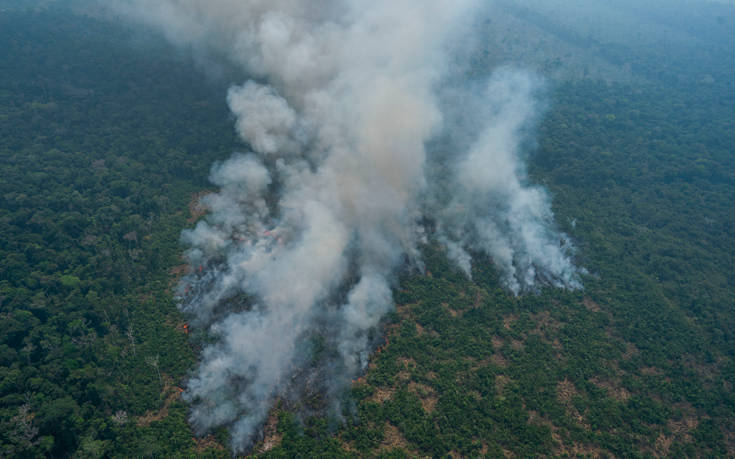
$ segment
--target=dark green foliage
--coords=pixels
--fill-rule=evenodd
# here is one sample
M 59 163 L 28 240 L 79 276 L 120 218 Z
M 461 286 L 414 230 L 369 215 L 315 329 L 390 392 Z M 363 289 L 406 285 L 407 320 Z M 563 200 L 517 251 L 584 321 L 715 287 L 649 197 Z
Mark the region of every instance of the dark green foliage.
M 185 420 L 187 408 L 179 402 L 165 403 L 195 361 L 183 332 L 174 328 L 181 320 L 172 302 L 170 268 L 180 263 L 179 231 L 185 226 L 192 193 L 202 191 L 212 161 L 229 155 L 235 144 L 222 94 L 226 86 L 207 83 L 185 58 L 174 55 L 154 37 L 146 37 L 149 49 L 135 49 L 137 32 L 61 11 L 33 13 L 5 11 L 0 18 L 0 272 L 0 456 L 68 456 L 77 451 L 82 457 L 168 455 L 193 446 Z M 154 415 L 165 405 L 169 413 L 158 421 L 141 421 L 147 412 Z

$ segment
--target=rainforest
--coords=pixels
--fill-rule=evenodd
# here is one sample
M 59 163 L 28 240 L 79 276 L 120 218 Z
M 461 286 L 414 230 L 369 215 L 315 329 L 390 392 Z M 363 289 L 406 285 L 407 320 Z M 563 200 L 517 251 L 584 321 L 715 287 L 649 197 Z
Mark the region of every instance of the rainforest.
M 735 455 L 735 7 L 726 1 L 615 2 L 507 1 L 409 1 L 245 2 L 181 0 L 60 1 L 0 0 L 0 457 L 215 457 L 726 457 Z

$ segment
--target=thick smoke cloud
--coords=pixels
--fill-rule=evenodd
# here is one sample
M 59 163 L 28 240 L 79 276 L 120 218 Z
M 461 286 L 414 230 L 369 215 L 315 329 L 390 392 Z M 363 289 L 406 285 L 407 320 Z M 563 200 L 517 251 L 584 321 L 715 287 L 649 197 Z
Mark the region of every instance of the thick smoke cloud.
M 554 231 L 548 199 L 541 188 L 527 186 L 519 149 L 525 125 L 535 114 L 533 78 L 508 71 L 496 73 L 483 94 L 477 94 L 487 107 L 473 115 L 485 125 L 468 150 L 456 152 L 453 163 L 445 167 L 442 192 L 451 198 L 437 201 L 433 180 L 427 180 L 427 143 L 453 124 L 443 115 L 438 95 L 448 63 L 445 50 L 458 41 L 477 6 L 476 0 L 335 0 L 316 3 L 300 0 L 131 0 L 120 7 L 140 20 L 161 27 L 172 41 L 209 53 L 225 56 L 255 78 L 229 90 L 227 101 L 236 119 L 236 129 L 252 150 L 212 167 L 211 179 L 221 190 L 203 199 L 210 215 L 183 234 L 193 271 L 181 284 L 182 308 L 216 339 L 204 349 L 198 371 L 189 381 L 185 396 L 194 405 L 190 421 L 200 433 L 225 424 L 231 428 L 234 449 L 241 450 L 251 444 L 275 400 L 309 391 L 316 384 L 334 400 L 341 389 L 366 368 L 376 326 L 393 305 L 391 287 L 395 271 L 407 261 L 421 266 L 417 246 L 427 236 L 420 224 L 422 215 L 436 222 L 437 236 L 460 267 L 470 274 L 471 252 L 489 253 L 513 293 L 536 287 L 540 281 L 571 288 L 579 286 L 563 236 Z M 313 363 L 320 339 L 329 351 L 320 364 Z
M 482 123 L 476 139 L 469 146 L 468 151 L 460 151 L 449 155 L 450 164 L 442 164 L 441 170 L 451 169 L 449 185 L 438 189 L 439 193 L 449 198 L 448 204 L 436 212 L 439 225 L 439 239 L 447 246 L 449 258 L 471 276 L 471 257 L 467 250 L 489 254 L 499 269 L 508 288 L 517 294 L 524 290 L 532 290 L 539 281 L 561 287 L 580 287 L 577 277 L 577 270 L 570 262 L 572 247 L 566 237 L 555 230 L 548 196 L 541 187 L 528 185 L 522 157 L 522 140 L 533 125 L 538 109 L 533 96 L 541 82 L 527 74 L 501 67 L 495 72 L 483 92 L 464 94 L 452 101 L 480 118 Z

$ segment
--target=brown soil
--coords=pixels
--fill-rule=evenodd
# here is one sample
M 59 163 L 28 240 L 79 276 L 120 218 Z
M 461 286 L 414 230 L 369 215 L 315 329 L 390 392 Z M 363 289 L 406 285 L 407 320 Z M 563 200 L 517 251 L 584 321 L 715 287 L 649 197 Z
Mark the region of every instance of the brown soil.
M 162 392 L 164 394 L 168 393 L 168 395 L 164 402 L 163 406 L 158 411 L 148 411 L 143 415 L 137 418 L 136 419 L 136 425 L 143 427 L 147 427 L 153 422 L 162 420 L 168 416 L 168 409 L 172 402 L 181 397 L 181 391 L 177 388 L 166 384 Z
M 536 323 L 536 328 L 530 332 L 537 335 L 546 336 L 557 331 L 564 326 L 562 323 L 552 317 L 549 311 L 543 311 L 543 312 L 536 314 L 531 315 L 531 319 Z
M 386 422 L 384 430 L 384 438 L 378 450 L 381 451 L 388 451 L 399 448 L 404 450 L 411 457 L 421 457 L 417 452 L 411 449 L 408 442 L 398 428 L 389 422 Z
M 177 285 L 183 276 L 187 274 L 189 270 L 189 264 L 181 264 L 170 268 L 169 273 L 170 277 L 169 278 L 169 287 L 173 287 Z
M 599 387 L 605 389 L 608 395 L 612 398 L 618 401 L 623 402 L 629 399 L 631 395 L 625 388 L 621 387 L 619 381 L 607 379 L 603 379 L 595 377 L 590 380 L 593 384 Z
M 634 355 L 638 353 L 638 349 L 637 348 L 634 344 L 627 342 L 625 344 L 626 349 L 622 356 L 623 360 L 629 361 Z
M 503 357 L 501 353 L 497 352 L 490 357 L 490 362 L 494 365 L 503 368 L 507 366 L 507 362 L 505 358 Z
M 195 438 L 196 445 L 195 448 L 197 452 L 201 453 L 207 450 L 212 450 L 225 451 L 225 447 L 217 441 L 213 435 L 210 435 L 205 437 L 197 439 Z
M 264 438 L 257 449 L 258 453 L 262 454 L 280 445 L 282 438 L 282 434 L 278 433 L 277 429 L 278 423 L 278 414 L 277 410 L 272 410 L 263 428 Z
M 565 378 L 557 384 L 557 397 L 559 401 L 563 404 L 567 404 L 571 402 L 572 398 L 578 394 L 578 393 L 572 382 Z
M 211 193 L 211 191 L 202 191 L 197 193 L 193 193 L 190 201 L 188 205 L 188 209 L 190 217 L 187 219 L 187 223 L 191 224 L 194 223 L 206 214 L 208 210 L 201 201 L 203 197 Z
M 660 376 L 664 373 L 661 370 L 655 367 L 645 367 L 640 369 L 640 373 L 647 376 Z
M 573 406 L 572 401 L 579 393 L 573 383 L 566 378 L 557 384 L 557 400 L 566 407 L 567 415 L 579 423 L 585 428 L 589 429 L 589 426 L 585 422 L 584 418 L 580 412 Z
M 387 400 L 391 399 L 395 392 L 394 388 L 380 387 L 375 389 L 375 391 L 370 400 L 374 402 L 381 403 L 385 402 Z
M 495 379 L 495 387 L 498 393 L 502 393 L 506 385 L 511 382 L 511 380 L 508 376 L 502 375 L 498 375 Z
M 589 310 L 593 312 L 600 312 L 601 310 L 600 305 L 595 302 L 588 297 L 584 297 L 582 301 L 583 305 Z
M 503 318 L 503 327 L 508 330 L 510 330 L 513 323 L 518 320 L 518 315 L 516 314 L 511 314 Z
M 409 391 L 414 393 L 420 398 L 421 404 L 423 408 L 426 413 L 431 413 L 433 412 L 438 401 L 438 397 L 435 390 L 431 387 L 420 383 L 411 382 L 408 386 Z
M 514 339 L 513 341 L 512 339 L 510 345 L 512 349 L 519 351 L 524 349 L 525 345 L 524 345 L 523 341 L 517 340 Z

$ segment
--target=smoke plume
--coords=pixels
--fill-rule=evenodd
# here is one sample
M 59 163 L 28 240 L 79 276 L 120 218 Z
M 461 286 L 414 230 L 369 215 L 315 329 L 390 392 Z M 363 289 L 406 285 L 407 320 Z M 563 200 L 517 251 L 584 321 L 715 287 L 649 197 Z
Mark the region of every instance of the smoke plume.
M 198 433 L 228 425 L 235 451 L 251 445 L 275 400 L 319 388 L 334 404 L 351 379 L 366 369 L 375 329 L 393 305 L 391 287 L 396 269 L 408 262 L 420 268 L 418 245 L 427 235 L 420 221 L 434 220 L 436 231 L 428 236 L 445 244 L 449 256 L 470 275 L 473 252 L 490 254 L 510 290 L 516 293 L 534 288 L 541 282 L 571 288 L 579 286 L 564 237 L 554 229 L 548 197 L 541 188 L 528 185 L 520 156 L 522 136 L 536 112 L 533 96 L 537 82 L 527 75 L 507 70 L 496 72 L 483 91 L 473 96 L 475 112 L 462 115 L 483 126 L 472 141 L 446 146 L 442 162 L 432 162 L 426 143 L 442 135 L 456 123 L 443 111 L 439 95 L 449 63 L 447 50 L 469 31 L 466 25 L 478 7 L 478 0 L 329 0 L 317 3 L 301 0 L 131 0 L 122 7 L 142 21 L 162 28 L 171 41 L 225 57 L 242 67 L 253 79 L 230 89 L 226 99 L 236 119 L 236 129 L 252 150 L 213 166 L 210 179 L 220 190 L 204 199 L 209 216 L 183 235 L 193 272 L 181 282 L 181 306 L 214 339 L 203 350 L 198 371 L 190 378 L 185 395 L 193 406 L 191 421 Z M 441 185 L 436 184 L 430 169 L 442 171 Z

